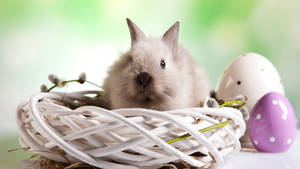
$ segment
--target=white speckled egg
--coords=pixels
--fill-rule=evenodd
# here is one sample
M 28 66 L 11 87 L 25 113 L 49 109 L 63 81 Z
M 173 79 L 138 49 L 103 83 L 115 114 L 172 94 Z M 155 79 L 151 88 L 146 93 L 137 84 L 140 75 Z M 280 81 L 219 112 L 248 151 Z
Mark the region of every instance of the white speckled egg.
M 251 112 L 254 106 L 259 99 L 266 94 L 270 92 L 277 92 L 284 95 L 284 89 L 279 74 L 271 62 L 264 57 L 258 54 L 254 53 L 248 53 L 238 57 L 228 65 L 224 72 L 219 81 L 216 89 L 217 97 L 226 101 L 229 100 L 233 100 L 236 96 L 241 94 L 247 97 L 247 105 L 246 105 L 250 112 Z

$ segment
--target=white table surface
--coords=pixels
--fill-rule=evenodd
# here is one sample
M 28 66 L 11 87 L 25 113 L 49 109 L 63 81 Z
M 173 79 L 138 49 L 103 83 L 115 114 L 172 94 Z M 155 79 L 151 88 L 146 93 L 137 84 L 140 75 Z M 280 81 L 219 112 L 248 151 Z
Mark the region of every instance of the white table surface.
M 233 155 L 225 159 L 225 163 L 214 167 L 214 169 L 300 169 L 300 131 L 298 130 L 296 138 L 293 144 L 287 152 L 281 153 L 267 153 L 257 152 L 253 153 L 249 152 L 240 152 Z

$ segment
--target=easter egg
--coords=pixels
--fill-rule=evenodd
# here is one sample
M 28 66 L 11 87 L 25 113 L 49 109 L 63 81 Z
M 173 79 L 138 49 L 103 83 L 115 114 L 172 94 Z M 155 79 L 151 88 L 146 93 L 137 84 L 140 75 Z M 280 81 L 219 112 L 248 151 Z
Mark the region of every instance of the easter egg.
M 297 121 L 292 107 L 287 98 L 281 94 L 276 92 L 272 92 L 263 96 L 257 103 L 253 109 L 250 117 L 249 124 L 249 132 L 252 143 L 256 149 L 266 152 L 283 152 L 289 149 L 295 138 L 297 130 Z
M 238 95 L 243 95 L 247 97 L 247 102 L 246 106 L 250 112 L 256 103 L 261 97 L 270 92 L 276 92 L 280 93 L 284 95 L 284 89 L 279 75 L 273 64 L 264 57 L 258 54 L 254 53 L 248 53 L 238 57 L 229 64 L 222 75 L 218 83 L 216 90 L 218 98 L 227 101 L 233 100 Z

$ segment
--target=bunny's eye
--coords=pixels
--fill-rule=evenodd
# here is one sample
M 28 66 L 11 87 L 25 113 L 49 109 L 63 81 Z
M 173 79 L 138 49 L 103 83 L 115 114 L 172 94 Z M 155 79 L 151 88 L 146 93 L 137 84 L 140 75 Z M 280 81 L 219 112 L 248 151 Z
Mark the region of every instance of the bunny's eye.
M 160 65 L 162 69 L 164 69 L 166 65 L 164 60 L 161 60 Z

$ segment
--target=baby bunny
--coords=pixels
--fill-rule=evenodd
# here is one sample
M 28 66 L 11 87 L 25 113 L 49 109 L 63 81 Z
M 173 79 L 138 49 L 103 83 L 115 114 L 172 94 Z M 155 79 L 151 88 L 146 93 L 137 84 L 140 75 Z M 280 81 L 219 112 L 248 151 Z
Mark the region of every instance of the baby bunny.
M 129 19 L 126 20 L 130 31 L 131 39 L 131 49 L 118 60 L 112 66 L 108 73 L 108 77 L 104 81 L 103 86 L 103 94 L 102 98 L 105 103 L 107 109 L 128 108 L 145 108 L 159 110 L 166 110 L 190 107 L 199 106 L 200 102 L 204 100 L 209 94 L 209 84 L 206 76 L 202 69 L 197 66 L 190 55 L 183 47 L 178 44 L 179 22 L 177 22 L 167 30 L 163 36 L 159 38 L 149 38 Z

